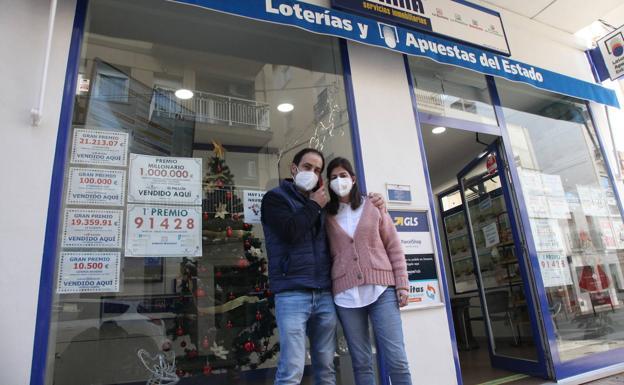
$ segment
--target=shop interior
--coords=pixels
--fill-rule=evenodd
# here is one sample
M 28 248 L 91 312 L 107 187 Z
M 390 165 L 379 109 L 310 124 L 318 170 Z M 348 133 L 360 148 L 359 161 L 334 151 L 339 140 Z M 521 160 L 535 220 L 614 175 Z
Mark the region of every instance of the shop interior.
M 535 358 L 535 348 L 513 238 L 503 194 L 503 186 L 497 171 L 488 160 L 491 154 L 486 154 L 488 147 L 498 142 L 500 138 L 495 135 L 481 134 L 465 130 L 422 124 L 421 129 L 434 198 L 438 204 L 436 209 L 447 277 L 464 384 L 471 385 L 500 381 L 495 383 L 537 384 L 543 381 L 520 374 L 493 367 L 490 360 L 489 347 L 498 355 L 531 360 Z M 463 177 L 465 198 L 469 205 L 474 239 L 477 247 L 482 283 L 485 289 L 492 332 L 492 343 L 488 343 L 484 313 L 482 309 L 469 233 L 457 175 L 471 163 L 477 163 Z M 482 161 L 474 161 L 481 157 Z

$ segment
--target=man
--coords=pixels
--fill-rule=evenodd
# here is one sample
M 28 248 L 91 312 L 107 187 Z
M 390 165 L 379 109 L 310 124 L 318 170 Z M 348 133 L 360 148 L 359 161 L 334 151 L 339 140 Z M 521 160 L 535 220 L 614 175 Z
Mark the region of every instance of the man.
M 294 156 L 291 166 L 292 179 L 283 180 L 278 187 L 266 193 L 262 201 L 261 214 L 269 263 L 269 278 L 272 290 L 275 294 L 275 307 L 280 343 L 280 356 L 274 385 L 298 384 L 302 381 L 306 354 L 306 334 L 309 339 L 315 385 L 335 385 L 334 359 L 337 318 L 331 292 L 331 263 L 325 231 L 325 214 L 323 209 L 328 202 L 329 198 L 324 188 L 321 174 L 324 168 L 324 158 L 321 152 L 307 147 Z M 380 208 L 386 203 L 378 195 L 373 203 Z

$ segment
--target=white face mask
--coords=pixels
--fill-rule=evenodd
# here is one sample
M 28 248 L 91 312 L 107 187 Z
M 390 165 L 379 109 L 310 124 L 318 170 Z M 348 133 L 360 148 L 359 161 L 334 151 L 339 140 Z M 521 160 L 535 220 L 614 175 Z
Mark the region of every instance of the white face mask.
M 296 186 L 305 191 L 311 191 L 316 185 L 318 181 L 318 176 L 312 171 L 298 171 L 294 178 Z
M 353 180 L 349 177 L 337 177 L 330 182 L 330 188 L 340 197 L 344 197 L 348 195 L 351 191 L 353 186 Z

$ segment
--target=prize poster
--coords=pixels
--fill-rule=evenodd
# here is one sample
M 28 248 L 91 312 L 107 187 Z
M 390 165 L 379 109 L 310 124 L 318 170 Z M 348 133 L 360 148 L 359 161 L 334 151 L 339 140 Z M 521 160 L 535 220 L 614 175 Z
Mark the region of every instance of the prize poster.
M 202 219 L 201 206 L 158 206 L 129 204 L 127 210 L 125 257 L 178 257 L 185 256 L 189 257 L 202 256 Z
M 139 203 L 156 203 L 169 204 L 202 205 L 202 187 L 201 183 L 202 169 L 202 158 L 186 158 L 166 157 L 130 154 L 130 165 L 128 191 L 128 201 Z
M 255 224 L 261 223 L 261 205 L 263 197 L 266 192 L 264 191 L 248 190 L 244 190 L 244 219 L 246 223 Z
M 115 206 L 123 206 L 124 202 L 125 180 L 126 174 L 125 170 L 79 168 L 71 167 L 69 171 L 69 176 L 67 198 L 67 204 L 88 205 Z
M 112 131 L 103 131 L 84 129 L 74 129 L 71 157 L 71 163 L 80 164 L 111 166 L 126 166 L 127 162 L 128 138 L 128 133 Z
M 62 247 L 67 248 L 121 248 L 121 234 L 122 218 L 123 214 L 122 210 L 75 209 L 69 208 L 65 210 L 63 231 L 62 236 Z
M 550 253 L 538 253 L 538 257 L 542 279 L 545 287 L 556 287 L 570 285 L 573 283 L 571 277 L 570 268 L 566 258 L 565 254 L 557 252 L 552 252 Z
M 95 293 L 118 292 L 119 288 L 120 262 L 120 252 L 61 252 L 57 288 L 57 294 L 80 293 Z

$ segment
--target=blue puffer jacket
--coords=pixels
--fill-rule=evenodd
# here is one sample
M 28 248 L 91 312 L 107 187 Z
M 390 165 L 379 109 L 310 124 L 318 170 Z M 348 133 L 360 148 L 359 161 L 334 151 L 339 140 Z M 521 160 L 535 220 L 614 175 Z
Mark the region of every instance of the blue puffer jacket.
M 331 260 L 328 250 L 325 228 L 325 214 L 318 204 L 300 193 L 290 180 L 281 181 L 280 186 L 270 191 L 264 196 L 262 204 L 262 220 L 265 237 L 265 244 L 269 261 L 269 278 L 271 289 L 276 293 L 290 290 L 313 289 L 331 289 Z

